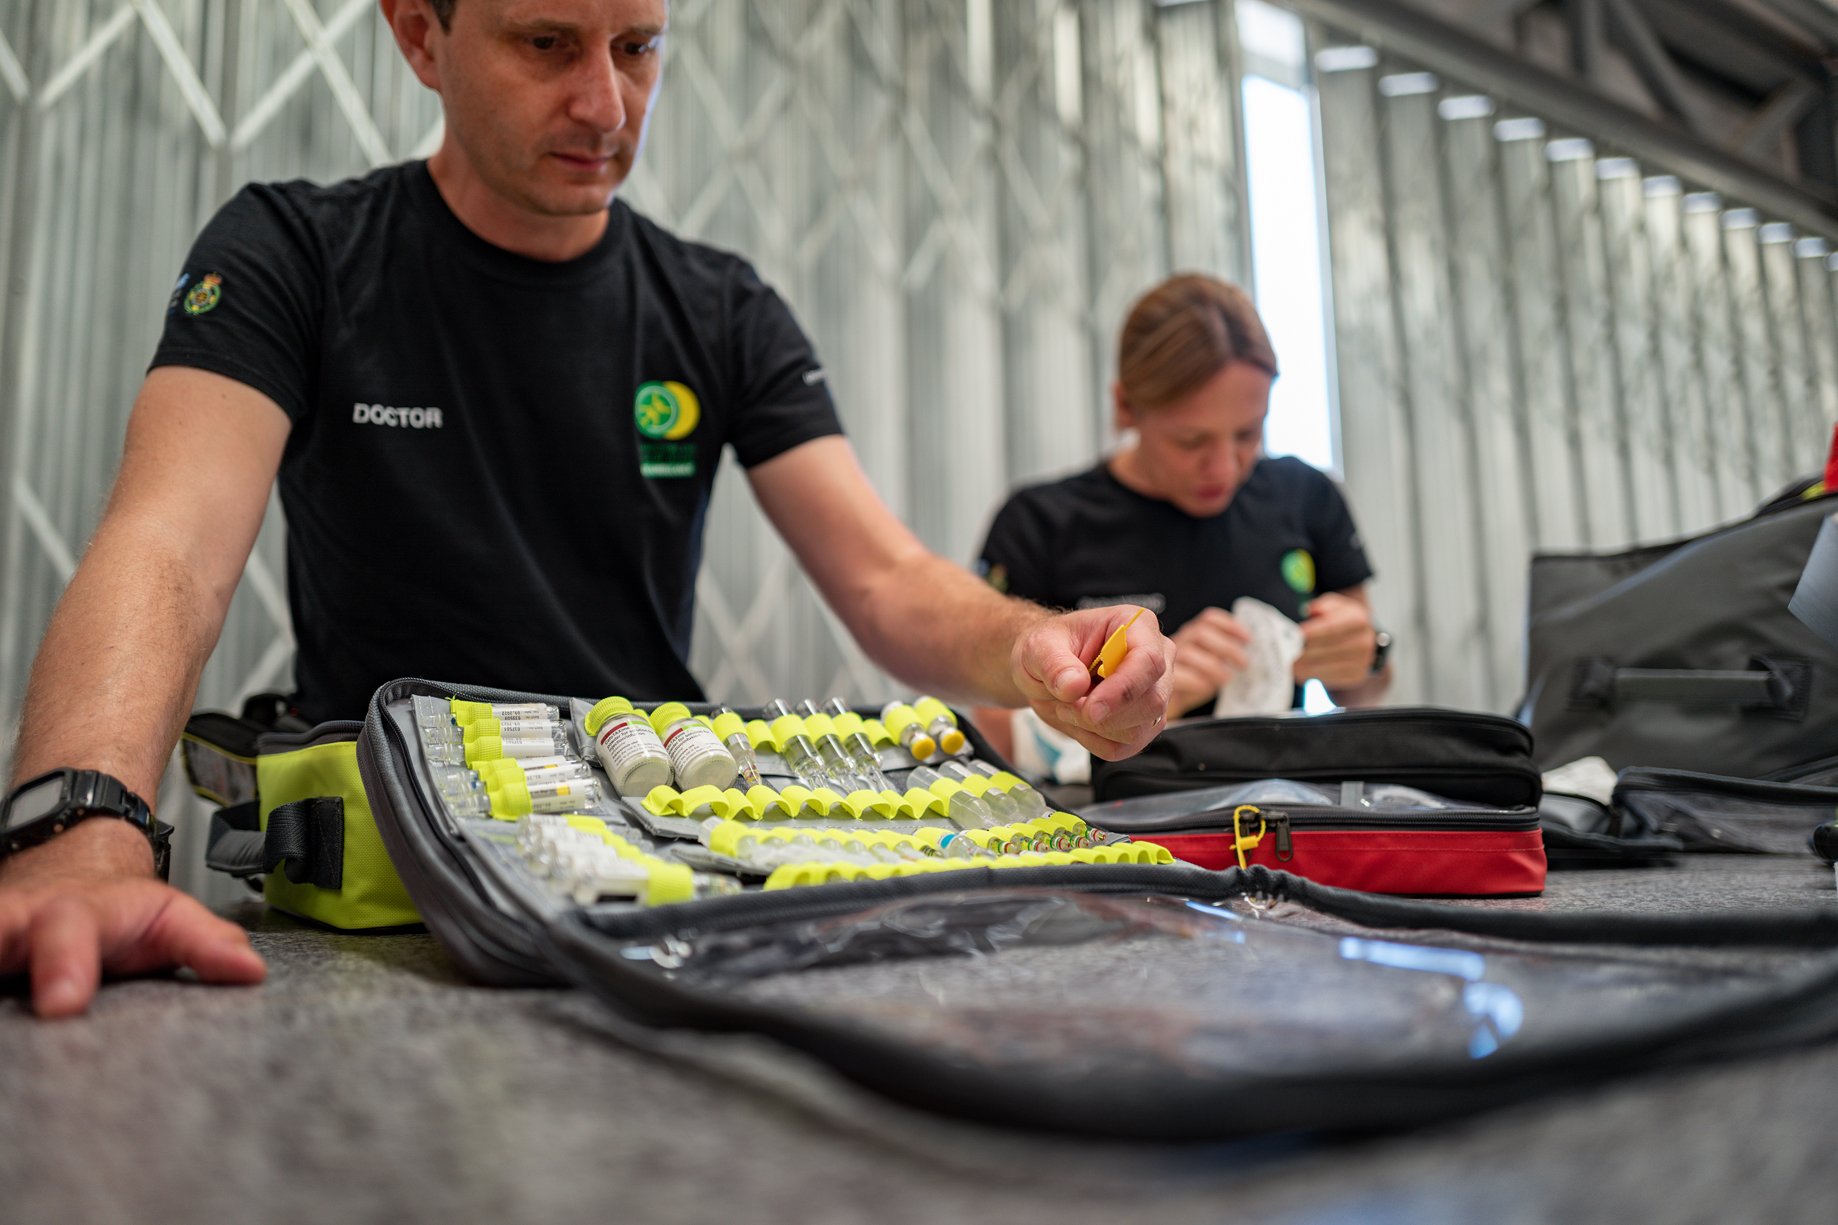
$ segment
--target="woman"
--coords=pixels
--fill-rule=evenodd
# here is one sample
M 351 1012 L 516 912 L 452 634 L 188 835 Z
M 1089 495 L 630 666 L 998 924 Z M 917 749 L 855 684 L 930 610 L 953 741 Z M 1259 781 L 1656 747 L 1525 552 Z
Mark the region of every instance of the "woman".
M 1278 363 L 1263 326 L 1245 292 L 1213 277 L 1190 274 L 1170 278 L 1137 301 L 1122 329 L 1113 395 L 1116 424 L 1127 440 L 1121 449 L 1088 472 L 1016 492 L 997 515 L 982 550 L 980 568 L 996 588 L 1054 608 L 1136 603 L 1156 612 L 1177 646 L 1170 719 L 1203 708 L 1246 662 L 1247 631 L 1227 610 L 1238 597 L 1252 595 L 1299 622 L 1305 646 L 1293 669 L 1296 682 L 1319 678 L 1340 705 L 1374 704 L 1389 682 L 1364 586 L 1372 574 L 1347 505 L 1331 480 L 1299 459 L 1262 457 L 1263 427 Z

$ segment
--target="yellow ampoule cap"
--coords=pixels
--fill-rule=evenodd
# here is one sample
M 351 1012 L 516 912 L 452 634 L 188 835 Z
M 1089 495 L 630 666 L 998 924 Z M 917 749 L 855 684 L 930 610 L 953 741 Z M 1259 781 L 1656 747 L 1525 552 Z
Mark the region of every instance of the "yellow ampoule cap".
M 730 710 L 717 715 L 713 718 L 711 725 L 718 737 L 724 741 L 736 734 L 744 734 L 745 728 L 744 722 L 736 712 Z
M 462 727 L 463 742 L 471 742 L 484 735 L 502 735 L 501 721 L 491 715 L 484 715 L 476 718 Z
M 794 737 L 806 734 L 804 721 L 795 714 L 786 714 L 773 720 L 770 725 L 774 744 L 781 747 L 791 743 Z
M 648 864 L 648 882 L 644 903 L 647 907 L 692 900 L 694 896 L 694 884 L 692 870 L 688 865 L 649 859 Z
M 456 722 L 463 727 L 481 717 L 490 717 L 492 708 L 489 703 L 462 700 L 456 698 L 450 700 L 450 710 Z
M 907 725 L 921 722 L 912 705 L 897 702 L 891 704 L 882 711 L 882 721 L 890 735 L 897 739 L 900 733 Z
M 836 729 L 833 722 L 829 716 L 820 712 L 819 713 L 803 716 L 803 724 L 806 735 L 814 739 L 829 735 L 835 735 Z
M 769 727 L 764 720 L 755 719 L 745 722 L 744 729 L 753 747 L 756 751 L 763 745 L 769 749 L 777 752 L 777 747 Z
M 932 738 L 924 732 L 925 725 L 910 705 L 895 703 L 888 706 L 883 712 L 883 722 L 892 739 L 905 745 L 914 758 L 920 761 L 927 761 L 936 753 L 937 747 Z M 914 729 L 914 735 L 910 743 L 905 741 L 904 735 L 908 726 Z
M 864 732 L 864 721 L 861 715 L 851 711 L 839 714 L 828 716 L 835 732 L 842 737 Z
M 880 720 L 873 719 L 862 719 L 862 730 L 869 738 L 872 743 L 877 746 L 894 742 L 894 737 Z
M 928 725 L 938 718 L 943 718 L 953 726 L 957 726 L 956 716 L 944 703 L 935 697 L 926 696 L 918 699 L 913 705 L 913 709 L 918 717 Z
M 514 780 L 507 778 L 502 781 L 502 785 L 489 790 L 491 809 L 494 815 L 522 816 L 532 811 L 531 800 L 527 787 L 520 777 Z
M 739 839 L 754 833 L 753 828 L 731 820 L 726 820 L 709 832 L 708 849 L 718 854 L 737 856 Z
M 611 833 L 604 820 L 593 816 L 581 814 L 568 814 L 564 819 L 570 827 L 594 834 L 610 845 L 620 846 L 624 845 L 623 840 Z

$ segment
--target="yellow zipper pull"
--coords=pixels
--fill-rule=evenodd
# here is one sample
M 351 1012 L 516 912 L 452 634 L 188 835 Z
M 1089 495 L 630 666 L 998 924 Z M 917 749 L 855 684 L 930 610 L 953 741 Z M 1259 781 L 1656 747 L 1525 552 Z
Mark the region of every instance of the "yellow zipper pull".
M 1259 843 L 1267 828 L 1267 824 L 1261 810 L 1253 805 L 1246 804 L 1237 806 L 1233 814 L 1233 830 L 1234 844 L 1233 849 L 1236 854 L 1240 869 L 1249 868 L 1246 849 L 1254 849 Z M 1241 823 L 1246 813 L 1257 816 L 1259 824 L 1256 834 L 1247 836 L 1242 830 Z M 1286 832 L 1287 824 L 1286 817 L 1283 826 Z

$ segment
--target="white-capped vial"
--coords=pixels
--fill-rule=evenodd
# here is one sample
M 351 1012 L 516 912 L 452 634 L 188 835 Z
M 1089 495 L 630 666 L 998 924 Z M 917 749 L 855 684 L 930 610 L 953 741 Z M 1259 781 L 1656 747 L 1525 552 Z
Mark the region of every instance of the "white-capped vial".
M 656 787 L 670 785 L 673 773 L 669 756 L 647 717 L 623 697 L 609 697 L 596 704 L 583 722 L 588 734 L 594 738 L 595 751 L 613 786 L 623 796 L 643 797 Z

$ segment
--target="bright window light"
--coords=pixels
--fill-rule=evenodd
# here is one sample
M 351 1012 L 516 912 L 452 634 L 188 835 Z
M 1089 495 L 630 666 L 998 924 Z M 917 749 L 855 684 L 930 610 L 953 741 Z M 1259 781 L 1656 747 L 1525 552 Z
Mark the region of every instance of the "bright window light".
M 1319 679 L 1309 679 L 1304 686 L 1303 710 L 1310 715 L 1327 713 L 1339 709 Z
M 1322 256 L 1323 248 L 1312 113 L 1308 95 L 1259 75 L 1246 75 L 1242 85 L 1255 301 L 1275 348 L 1282 374 L 1274 385 L 1266 428 L 1266 452 L 1271 455 L 1294 455 L 1324 471 L 1337 472 Z

